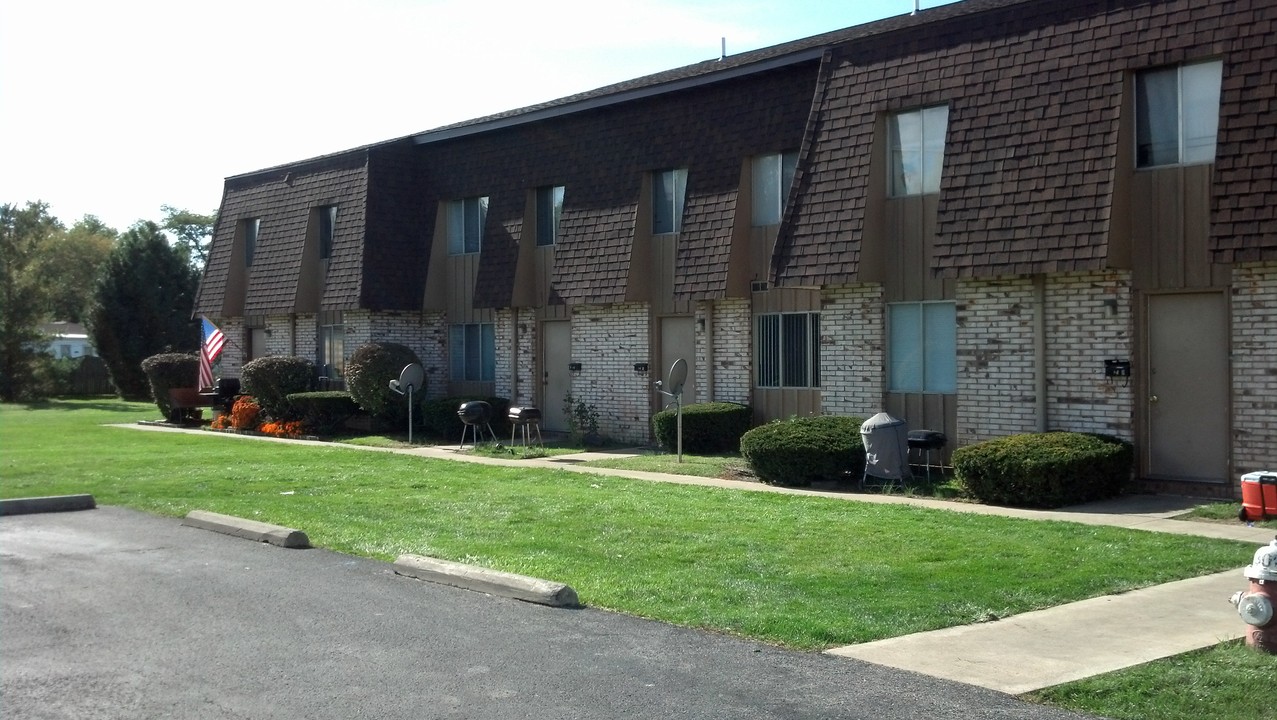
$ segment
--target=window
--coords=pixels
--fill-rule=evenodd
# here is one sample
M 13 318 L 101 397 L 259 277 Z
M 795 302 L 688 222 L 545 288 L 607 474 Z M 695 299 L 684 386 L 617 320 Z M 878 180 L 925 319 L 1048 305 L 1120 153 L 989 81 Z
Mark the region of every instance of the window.
M 798 152 L 791 152 L 758 156 L 752 160 L 752 225 L 758 227 L 778 224 L 794 177 Z
M 888 305 L 889 358 L 888 379 L 888 392 L 899 393 L 956 394 L 956 304 L 952 302 L 907 302 Z
M 251 267 L 253 262 L 260 226 L 260 219 L 253 218 L 243 221 L 244 253 L 245 267 Z
M 73 354 L 72 344 L 61 344 L 59 357 L 64 358 L 71 358 Z
M 565 187 L 561 186 L 546 186 L 537 189 L 536 214 L 537 246 L 549 246 L 555 244 L 558 232 L 558 226 L 562 212 Z
M 1214 162 L 1219 117 L 1222 62 L 1213 61 L 1141 72 L 1136 77 L 1136 100 L 1137 168 Z
M 895 114 L 888 119 L 889 151 L 889 193 L 894 197 L 934 193 L 939 191 L 944 155 L 944 147 L 948 113 L 948 106 L 937 106 Z
M 344 345 L 345 327 L 341 311 L 324 311 L 319 314 L 318 343 L 319 374 L 331 380 L 340 380 L 344 375 Z
M 680 232 L 684 203 L 687 173 L 687 169 L 672 169 L 653 173 L 653 235 Z
M 327 260 L 331 258 L 337 212 L 337 206 L 333 205 L 318 208 L 319 222 L 319 247 L 321 260 Z
M 785 387 L 820 387 L 820 313 L 776 313 L 756 316 L 756 386 L 776 388 Z
M 472 254 L 480 252 L 481 242 L 488 204 L 488 197 L 476 197 L 447 202 L 447 219 L 449 250 L 450 255 Z
M 490 382 L 495 380 L 495 332 L 493 323 L 470 323 L 468 324 L 453 324 L 450 328 L 450 352 L 451 380 L 456 381 L 471 381 Z

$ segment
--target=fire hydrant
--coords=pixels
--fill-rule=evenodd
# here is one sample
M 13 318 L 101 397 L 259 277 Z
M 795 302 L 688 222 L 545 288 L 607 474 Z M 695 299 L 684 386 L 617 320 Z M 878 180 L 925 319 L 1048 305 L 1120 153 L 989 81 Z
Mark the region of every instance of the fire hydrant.
M 1248 626 L 1246 640 L 1248 646 L 1267 653 L 1277 654 L 1277 571 L 1277 538 L 1268 545 L 1256 550 L 1252 564 L 1245 569 L 1244 574 L 1250 581 L 1248 590 L 1236 592 L 1230 600 L 1237 608 L 1239 615 Z

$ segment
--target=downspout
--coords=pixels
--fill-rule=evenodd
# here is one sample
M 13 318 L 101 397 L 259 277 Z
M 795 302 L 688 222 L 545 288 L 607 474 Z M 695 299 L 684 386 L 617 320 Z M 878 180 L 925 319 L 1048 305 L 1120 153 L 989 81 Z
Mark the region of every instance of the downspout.
M 715 364 L 714 341 L 714 328 L 713 321 L 714 303 L 710 300 L 705 307 L 705 356 L 706 360 L 704 402 L 714 402 L 714 368 Z
M 1046 324 L 1045 301 L 1045 275 L 1035 273 L 1033 277 L 1034 337 L 1035 403 L 1036 432 L 1045 432 L 1049 426 L 1048 419 L 1046 362 Z

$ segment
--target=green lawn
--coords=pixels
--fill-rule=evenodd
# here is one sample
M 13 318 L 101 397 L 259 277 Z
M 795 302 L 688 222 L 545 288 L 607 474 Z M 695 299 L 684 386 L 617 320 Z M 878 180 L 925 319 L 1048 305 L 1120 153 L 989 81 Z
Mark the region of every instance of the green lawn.
M 68 401 L 36 406 L 0 406 L 4 497 L 88 492 L 100 502 L 178 516 L 199 508 L 300 528 L 319 546 L 388 560 L 402 553 L 426 554 L 571 583 L 585 603 L 676 623 L 728 632 L 799 648 L 820 648 L 972 622 L 1238 566 L 1254 553 L 1251 545 L 1054 522 L 1038 522 L 806 497 L 652 483 L 530 468 L 491 467 L 334 446 L 313 447 L 226 436 L 148 432 L 102 425 L 156 417 L 151 406 L 105 401 Z
M 1217 522 L 1229 524 L 1240 524 L 1238 517 L 1241 506 L 1241 502 L 1211 502 L 1199 506 L 1177 517 L 1176 519 Z M 1257 520 L 1251 522 L 1256 527 L 1277 529 L 1277 519 Z

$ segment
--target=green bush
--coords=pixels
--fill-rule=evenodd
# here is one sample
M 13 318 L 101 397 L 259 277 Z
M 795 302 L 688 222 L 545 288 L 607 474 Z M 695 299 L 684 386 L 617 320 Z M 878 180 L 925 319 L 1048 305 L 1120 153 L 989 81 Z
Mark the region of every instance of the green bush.
M 812 416 L 772 422 L 750 430 L 741 437 L 740 450 L 760 479 L 771 484 L 791 486 L 805 486 L 819 480 L 842 480 L 850 477 L 858 480 L 864 472 L 865 452 L 860 432 L 862 418 L 831 416 Z
M 422 419 L 421 429 L 426 434 L 446 440 L 460 439 L 464 426 L 457 414 L 458 409 L 462 403 L 478 399 L 471 397 L 456 397 L 450 396 L 427 401 L 421 405 Z M 490 423 L 498 439 L 508 438 L 510 430 L 508 421 L 509 399 L 490 397 L 484 399 L 493 408 Z M 486 434 L 486 427 L 481 430 Z
M 314 364 L 306 358 L 294 356 L 269 356 L 253 360 L 245 364 L 241 371 L 241 392 L 254 397 L 262 409 L 271 419 L 279 421 L 294 419 L 288 400 L 288 394 L 310 391 L 315 375 Z
M 415 363 L 420 365 L 420 359 L 412 349 L 404 345 L 387 342 L 372 342 L 361 346 L 354 352 L 346 366 L 346 387 L 354 401 L 368 414 L 395 427 L 406 426 L 409 418 L 408 397 L 389 389 L 389 381 L 398 379 L 405 366 Z M 419 401 L 425 397 L 425 386 L 414 389 L 414 401 Z
M 318 435 L 330 435 L 341 429 L 347 420 L 359 412 L 359 407 L 347 391 L 318 391 L 288 394 L 287 399 L 291 409 L 307 429 Z
M 698 454 L 714 454 L 739 451 L 741 438 L 750 428 L 753 410 L 748 406 L 735 403 L 711 402 L 683 406 L 683 452 Z M 677 413 L 675 409 L 666 409 L 655 414 L 652 419 L 653 433 L 659 444 L 669 452 L 677 448 Z
M 153 399 L 164 418 L 170 417 L 171 409 L 169 390 L 173 388 L 197 388 L 199 384 L 199 360 L 196 355 L 179 353 L 162 353 L 147 357 L 140 363 L 148 381 Z
M 1109 436 L 1068 432 L 1049 432 L 1009 436 L 959 448 L 953 452 L 952 459 L 956 475 L 968 494 L 985 503 L 1024 507 L 1053 508 L 1120 495 L 1130 479 L 1134 460 L 1133 447 L 1129 442 Z

